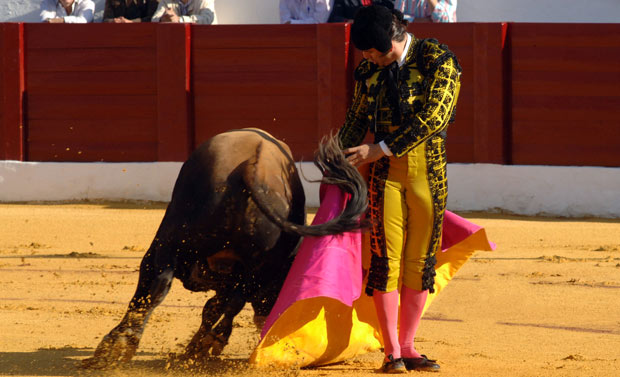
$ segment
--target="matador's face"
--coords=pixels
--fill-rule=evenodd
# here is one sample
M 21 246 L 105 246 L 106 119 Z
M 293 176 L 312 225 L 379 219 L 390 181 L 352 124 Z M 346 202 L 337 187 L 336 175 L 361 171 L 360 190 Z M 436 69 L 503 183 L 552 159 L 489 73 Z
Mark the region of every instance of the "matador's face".
M 372 48 L 367 50 L 363 50 L 362 53 L 363 57 L 371 62 L 380 66 L 386 66 L 390 64 L 396 60 L 396 58 L 393 53 L 393 48 L 386 52 L 385 53 L 381 52 L 374 48 Z

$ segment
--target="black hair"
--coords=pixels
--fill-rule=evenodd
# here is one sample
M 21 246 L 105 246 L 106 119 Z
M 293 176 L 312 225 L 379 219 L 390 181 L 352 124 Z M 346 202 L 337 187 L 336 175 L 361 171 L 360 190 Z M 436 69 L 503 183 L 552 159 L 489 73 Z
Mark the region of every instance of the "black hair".
M 380 5 L 374 4 L 369 6 L 360 8 L 356 13 L 353 24 L 351 28 L 351 38 L 357 49 L 366 50 L 373 48 L 383 53 L 388 52 L 392 46 L 392 40 L 399 42 L 403 41 L 406 35 L 408 22 L 404 19 L 403 12 Z

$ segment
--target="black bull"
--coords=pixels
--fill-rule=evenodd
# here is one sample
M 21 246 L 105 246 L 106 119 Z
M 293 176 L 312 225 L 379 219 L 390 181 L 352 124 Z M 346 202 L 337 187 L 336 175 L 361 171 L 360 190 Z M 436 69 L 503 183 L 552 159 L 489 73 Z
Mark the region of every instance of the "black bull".
M 305 198 L 302 185 L 288 146 L 265 132 L 257 129 L 242 129 L 219 134 L 202 144 L 183 165 L 176 182 L 170 203 L 154 239 L 141 263 L 137 289 L 121 322 L 102 339 L 93 356 L 83 362 L 84 367 L 101 368 L 131 359 L 135 353 L 148 318 L 156 306 L 163 301 L 175 277 L 181 280 L 185 288 L 194 291 L 215 290 L 215 295 L 207 301 L 203 310 L 201 326 L 186 348 L 183 358 L 196 359 L 220 354 L 231 333 L 233 319 L 248 301 L 253 306 L 256 324 L 260 324 L 272 308 L 293 260 L 300 237 L 342 233 L 360 227 L 359 217 L 367 207 L 366 183 L 356 169 L 347 163 L 335 139 L 328 139 L 320 144 L 314 162 L 324 174 L 324 182 L 338 185 L 353 196 L 341 215 L 328 223 L 314 226 L 305 225 Z

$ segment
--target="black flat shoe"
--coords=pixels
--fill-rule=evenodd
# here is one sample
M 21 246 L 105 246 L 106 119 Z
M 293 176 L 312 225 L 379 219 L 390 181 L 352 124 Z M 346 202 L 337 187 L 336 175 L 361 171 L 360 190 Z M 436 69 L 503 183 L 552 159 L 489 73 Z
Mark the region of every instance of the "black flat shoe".
M 389 355 L 388 358 L 389 361 L 385 361 L 382 367 L 377 372 L 383 373 L 394 374 L 398 374 L 407 373 L 407 369 L 404 363 L 402 358 L 394 359 L 392 355 Z
M 436 360 L 432 360 L 428 359 L 424 354 L 419 358 L 401 358 L 407 370 L 430 371 L 440 371 L 440 366 L 436 362 Z

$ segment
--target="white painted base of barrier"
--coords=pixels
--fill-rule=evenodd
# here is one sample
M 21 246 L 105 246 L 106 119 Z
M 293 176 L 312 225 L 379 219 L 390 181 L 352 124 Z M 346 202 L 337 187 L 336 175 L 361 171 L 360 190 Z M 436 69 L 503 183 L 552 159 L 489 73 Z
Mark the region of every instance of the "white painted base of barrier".
M 487 211 L 531 215 L 581 217 L 590 216 L 610 218 L 620 218 L 620 168 L 537 166 L 512 166 L 489 164 L 448 164 L 449 186 L 448 208 L 455 211 Z M 183 163 L 175 162 L 129 163 L 65 163 L 0 161 L 0 202 L 90 200 L 136 200 L 169 201 L 176 177 Z M 308 206 L 318 206 L 318 184 L 305 181 L 302 176 Z M 304 177 L 310 180 L 320 179 L 320 173 L 312 163 L 300 163 L 300 169 Z

